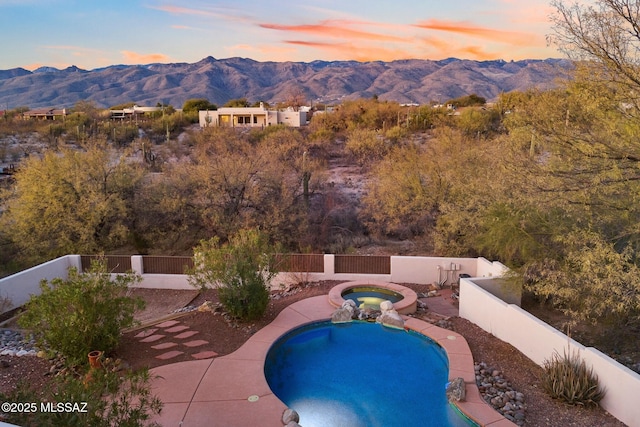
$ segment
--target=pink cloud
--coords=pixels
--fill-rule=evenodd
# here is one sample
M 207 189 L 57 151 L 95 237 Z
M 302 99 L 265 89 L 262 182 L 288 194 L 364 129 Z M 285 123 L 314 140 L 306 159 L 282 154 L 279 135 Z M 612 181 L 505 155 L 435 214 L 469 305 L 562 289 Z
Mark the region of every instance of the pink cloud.
M 157 62 L 170 62 L 171 60 L 169 56 L 162 54 L 157 53 L 153 54 L 141 54 L 136 52 L 128 51 L 120 51 L 127 62 L 131 63 L 142 64 Z

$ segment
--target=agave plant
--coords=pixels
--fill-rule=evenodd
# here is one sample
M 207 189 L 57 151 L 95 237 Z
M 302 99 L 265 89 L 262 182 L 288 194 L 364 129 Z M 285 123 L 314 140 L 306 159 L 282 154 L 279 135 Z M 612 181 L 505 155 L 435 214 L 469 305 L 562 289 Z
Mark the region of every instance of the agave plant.
M 543 361 L 544 374 L 542 380 L 542 384 L 545 391 L 554 398 L 562 400 L 571 405 L 597 405 L 599 401 L 603 398 L 605 391 L 599 385 L 598 378 L 591 368 L 586 365 L 585 361 L 581 359 L 578 352 L 565 351 L 562 356 L 555 351 L 550 359 Z

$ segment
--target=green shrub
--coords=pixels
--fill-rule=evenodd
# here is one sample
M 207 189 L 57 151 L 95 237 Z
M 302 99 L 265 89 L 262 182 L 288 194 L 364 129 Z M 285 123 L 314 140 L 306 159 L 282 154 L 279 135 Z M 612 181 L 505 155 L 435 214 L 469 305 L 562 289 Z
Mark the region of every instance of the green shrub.
M 148 422 L 152 415 L 159 414 L 162 408 L 162 402 L 151 393 L 150 381 L 151 377 L 148 370 L 125 372 L 114 372 L 109 365 L 102 369 L 92 371 L 90 378 L 68 374 L 58 376 L 42 389 L 35 389 L 27 383 L 20 383 L 16 389 L 7 394 L 0 394 L 1 401 L 10 403 L 33 402 L 38 406 L 36 411 L 5 413 L 3 420 L 19 426 L 82 427 L 86 426 L 99 427 L 128 427 L 149 426 Z M 78 406 L 55 412 L 41 410 L 41 404 L 53 404 L 62 403 L 78 404 Z
M 219 289 L 219 297 L 221 302 L 227 311 L 234 316 L 246 320 L 252 320 L 260 318 L 264 313 L 267 307 L 269 300 L 269 292 L 262 279 L 258 274 L 250 274 L 243 278 L 239 277 L 233 277 Z
M 568 355 L 566 351 L 562 357 L 558 353 L 554 353 L 549 360 L 545 360 L 543 365 L 544 371 L 542 382 L 544 390 L 553 398 L 562 400 L 571 405 L 597 405 L 604 395 L 604 390 L 600 388 L 597 377 L 591 368 L 588 368 L 577 352 L 572 354 L 570 350 Z
M 226 244 L 220 244 L 218 237 L 201 242 L 194 250 L 194 268 L 190 271 L 189 282 L 199 288 L 218 287 L 219 300 L 230 314 L 243 320 L 253 320 L 261 317 L 266 310 L 269 300 L 269 282 L 275 275 L 275 249 L 269 244 L 267 235 L 256 229 L 247 229 L 233 235 Z
M 40 283 L 41 294 L 32 296 L 26 305 L 26 312 L 19 319 L 20 326 L 32 330 L 40 346 L 61 354 L 65 357 L 66 363 L 71 366 L 87 362 L 87 355 L 90 351 L 99 350 L 108 353 L 117 346 L 122 329 L 132 326 L 134 322 L 134 312 L 144 307 L 144 300 L 128 297 L 126 293 L 129 285 L 137 281 L 139 277 L 131 273 L 113 277 L 107 272 L 106 262 L 100 261 L 93 264 L 89 272 L 80 274 L 75 268 L 69 268 L 68 279 L 54 278 L 50 283 L 44 280 Z

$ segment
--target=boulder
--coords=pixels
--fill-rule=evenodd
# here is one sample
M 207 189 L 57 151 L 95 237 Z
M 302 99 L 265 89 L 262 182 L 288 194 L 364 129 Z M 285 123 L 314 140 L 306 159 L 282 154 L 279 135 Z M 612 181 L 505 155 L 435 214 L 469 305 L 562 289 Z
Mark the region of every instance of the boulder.
M 342 308 L 346 308 L 348 309 L 355 310 L 356 306 L 357 308 L 356 302 L 350 299 L 348 299 L 344 301 L 342 305 Z
M 394 310 L 393 305 L 394 304 L 390 301 L 386 300 L 380 303 L 380 309 L 382 312 L 383 313 Z
M 450 382 L 447 386 L 446 391 L 446 395 L 449 402 L 457 402 L 464 401 L 466 397 L 466 386 L 463 378 L 457 377 Z
M 334 323 L 342 323 L 349 322 L 352 320 L 352 316 L 353 312 L 346 308 L 339 308 L 334 311 L 334 312 L 331 317 L 331 321 Z
M 282 421 L 284 425 L 288 425 L 292 422 L 297 423 L 299 422 L 299 415 L 295 410 L 288 408 L 283 412 Z
M 404 329 L 404 321 L 400 315 L 394 310 L 384 312 L 375 320 L 379 323 L 383 325 L 400 329 Z

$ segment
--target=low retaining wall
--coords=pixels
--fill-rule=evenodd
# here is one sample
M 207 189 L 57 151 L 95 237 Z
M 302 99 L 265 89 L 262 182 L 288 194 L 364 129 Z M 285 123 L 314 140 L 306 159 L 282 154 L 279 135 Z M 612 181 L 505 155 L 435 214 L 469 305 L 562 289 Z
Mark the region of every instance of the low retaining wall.
M 68 275 L 68 269 L 73 266 L 81 271 L 81 263 L 79 255 L 68 255 L 47 262 L 4 278 L 0 279 L 0 298 L 8 302 L 1 307 L 1 314 L 23 305 L 28 301 L 31 295 L 40 293 L 40 283 L 42 279 L 50 280 L 57 278 L 67 279 Z
M 272 289 L 284 288 L 294 283 L 328 280 L 351 281 L 368 281 L 423 284 L 442 283 L 446 286 L 457 285 L 460 274 L 475 277 L 497 277 L 507 268 L 499 262 L 491 262 L 483 258 L 454 258 L 393 256 L 389 257 L 390 274 L 335 273 L 336 255 L 325 253 L 322 257 L 323 263 L 323 272 L 281 272 L 272 281 Z M 12 302 L 7 308 L 0 307 L 0 314 L 22 305 L 27 302 L 31 294 L 39 294 L 39 284 L 42 279 L 50 280 L 57 277 L 66 278 L 68 268 L 72 266 L 82 270 L 82 257 L 86 258 L 84 264 L 89 265 L 89 258 L 78 255 L 68 255 L 39 265 L 19 273 L 0 279 L 0 298 L 6 298 Z M 134 255 L 129 258 L 132 271 L 140 275 L 142 280 L 134 287 L 164 289 L 181 289 L 192 290 L 193 288 L 188 282 L 188 274 L 169 274 L 145 273 L 144 256 Z M 125 264 L 129 265 L 128 257 L 118 256 L 119 267 Z
M 541 365 L 557 351 L 561 356 L 566 350 L 579 351 L 580 357 L 593 369 L 606 393 L 600 404 L 604 409 L 621 421 L 630 426 L 640 426 L 640 406 L 637 401 L 640 394 L 640 375 L 627 368 L 594 348 L 584 346 L 513 304 L 509 304 L 492 295 L 475 284 L 473 279 L 461 279 L 459 315 L 500 339 L 512 345 L 537 364 Z

